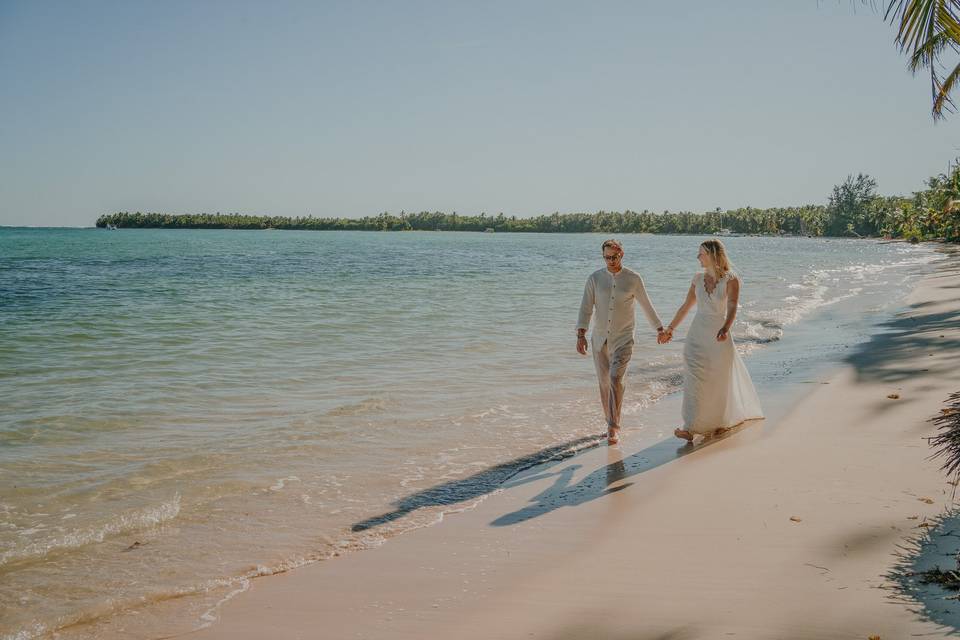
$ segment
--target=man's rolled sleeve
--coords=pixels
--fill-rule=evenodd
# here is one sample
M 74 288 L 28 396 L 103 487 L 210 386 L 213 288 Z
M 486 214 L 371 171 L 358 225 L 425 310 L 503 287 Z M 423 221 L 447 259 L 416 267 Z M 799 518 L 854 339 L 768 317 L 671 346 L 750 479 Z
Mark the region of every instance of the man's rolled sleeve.
M 589 277 L 586 282 L 578 316 L 576 328 L 579 332 L 580 329 L 588 329 L 593 311 L 595 298 L 595 286 L 593 277 Z

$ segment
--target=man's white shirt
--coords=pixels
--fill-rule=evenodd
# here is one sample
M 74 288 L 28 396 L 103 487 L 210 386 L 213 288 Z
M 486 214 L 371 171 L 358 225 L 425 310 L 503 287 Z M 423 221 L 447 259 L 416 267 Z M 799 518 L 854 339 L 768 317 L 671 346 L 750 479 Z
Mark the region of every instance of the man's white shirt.
M 589 276 L 586 283 L 578 317 L 577 329 L 588 329 L 595 307 L 596 311 L 591 338 L 591 348 L 598 351 L 606 340 L 612 352 L 634 339 L 635 320 L 634 303 L 639 303 L 647 319 L 654 330 L 663 325 L 650 301 L 640 275 L 630 269 L 623 267 L 615 274 L 604 268 L 598 270 Z

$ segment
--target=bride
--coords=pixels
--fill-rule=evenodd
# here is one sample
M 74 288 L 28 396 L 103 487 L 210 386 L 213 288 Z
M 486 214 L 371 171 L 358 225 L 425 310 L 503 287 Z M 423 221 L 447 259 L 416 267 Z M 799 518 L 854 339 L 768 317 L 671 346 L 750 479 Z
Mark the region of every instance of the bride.
M 748 372 L 735 348 L 730 331 L 737 312 L 741 282 L 733 272 L 724 245 L 718 240 L 707 240 L 700 245 L 698 255 L 703 271 L 695 275 L 684 302 L 666 329 L 660 341 L 667 342 L 692 307 L 698 307 L 683 348 L 684 366 L 684 386 L 682 410 L 683 427 L 675 430 L 675 436 L 692 442 L 695 435 L 719 435 L 743 421 L 763 417 L 758 397 Z

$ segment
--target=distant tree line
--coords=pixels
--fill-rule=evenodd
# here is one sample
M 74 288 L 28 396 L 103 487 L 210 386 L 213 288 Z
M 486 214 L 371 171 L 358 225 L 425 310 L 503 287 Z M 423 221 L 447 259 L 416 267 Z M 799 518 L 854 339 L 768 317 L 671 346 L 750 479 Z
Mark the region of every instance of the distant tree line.
M 710 235 L 725 229 L 733 233 L 754 234 L 865 237 L 894 237 L 912 240 L 935 239 L 960 242 L 960 168 L 959 164 L 946 173 L 930 178 L 925 189 L 908 197 L 876 195 L 876 180 L 866 175 L 850 176 L 842 183 L 834 187 L 826 206 L 820 205 L 761 209 L 749 207 L 723 211 L 719 209 L 703 213 L 665 211 L 661 213 L 644 211 L 550 214 L 527 218 L 482 213 L 470 216 L 455 213 L 429 212 L 391 214 L 387 212 L 362 218 L 337 218 L 258 216 L 231 214 L 173 214 L 121 212 L 102 216 L 96 222 L 97 227 L 141 228 L 338 230 L 401 231 L 413 230 L 430 231 L 558 232 L 563 233 L 665 233 Z

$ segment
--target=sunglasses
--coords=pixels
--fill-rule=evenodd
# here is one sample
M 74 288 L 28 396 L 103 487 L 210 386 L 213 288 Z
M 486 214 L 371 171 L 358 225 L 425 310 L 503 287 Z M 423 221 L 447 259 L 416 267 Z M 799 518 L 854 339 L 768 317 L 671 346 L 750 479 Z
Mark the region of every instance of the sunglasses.
M 620 258 L 622 256 L 617 255 L 609 256 L 605 255 L 603 256 L 606 261 L 614 261 Z

